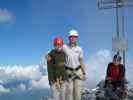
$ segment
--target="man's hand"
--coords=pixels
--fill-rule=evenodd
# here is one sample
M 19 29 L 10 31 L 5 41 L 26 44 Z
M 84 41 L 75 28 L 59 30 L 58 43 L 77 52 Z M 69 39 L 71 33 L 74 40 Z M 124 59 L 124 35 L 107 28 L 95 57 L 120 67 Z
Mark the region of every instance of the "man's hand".
M 80 65 L 83 76 L 83 78 L 81 79 L 86 80 L 86 75 L 85 70 L 85 66 L 83 62 L 83 59 L 81 58 L 78 60 L 80 61 Z
M 61 83 L 59 82 L 62 82 L 58 79 L 57 79 L 55 84 L 56 86 L 56 88 L 59 92 L 61 88 Z
M 83 74 L 83 80 L 86 80 L 86 76 L 87 75 Z
M 47 61 L 51 61 L 52 58 L 48 55 L 46 55 L 45 58 Z

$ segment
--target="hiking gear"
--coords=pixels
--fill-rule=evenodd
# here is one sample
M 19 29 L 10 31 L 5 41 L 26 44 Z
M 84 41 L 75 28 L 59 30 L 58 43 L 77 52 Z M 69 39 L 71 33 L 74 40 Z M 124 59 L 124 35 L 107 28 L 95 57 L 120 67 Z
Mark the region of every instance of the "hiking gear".
M 56 37 L 53 42 L 54 46 L 62 46 L 64 43 L 63 39 L 60 37 Z
M 79 36 L 77 30 L 72 29 L 72 30 L 69 31 L 69 33 L 68 37 L 74 36 L 77 37 Z

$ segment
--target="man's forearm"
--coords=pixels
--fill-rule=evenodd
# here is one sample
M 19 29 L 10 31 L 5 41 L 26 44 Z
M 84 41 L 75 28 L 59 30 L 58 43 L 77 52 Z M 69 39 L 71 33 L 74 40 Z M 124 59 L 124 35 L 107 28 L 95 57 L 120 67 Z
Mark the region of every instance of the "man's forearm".
M 83 74 L 85 75 L 86 74 L 85 71 L 85 64 L 84 66 L 83 61 L 84 60 L 80 59 L 80 66 Z
M 81 65 L 81 69 L 83 74 L 85 75 L 86 73 L 85 74 L 85 69 L 84 65 Z

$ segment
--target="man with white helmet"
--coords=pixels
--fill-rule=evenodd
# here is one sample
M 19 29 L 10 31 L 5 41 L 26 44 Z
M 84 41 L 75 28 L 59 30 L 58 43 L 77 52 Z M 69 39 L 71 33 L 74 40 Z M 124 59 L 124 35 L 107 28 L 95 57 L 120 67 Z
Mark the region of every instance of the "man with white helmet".
M 68 82 L 67 99 L 70 100 L 81 100 L 81 86 L 82 88 L 81 83 L 83 79 L 84 81 L 85 77 L 85 73 L 83 61 L 83 52 L 82 48 L 77 45 L 77 40 L 78 36 L 79 36 L 77 31 L 75 30 L 70 30 L 69 33 L 68 37 L 69 41 L 69 43 L 68 44 L 63 46 L 63 50 L 66 56 L 66 60 L 65 63 L 67 73 L 69 78 L 68 79 L 69 81 Z

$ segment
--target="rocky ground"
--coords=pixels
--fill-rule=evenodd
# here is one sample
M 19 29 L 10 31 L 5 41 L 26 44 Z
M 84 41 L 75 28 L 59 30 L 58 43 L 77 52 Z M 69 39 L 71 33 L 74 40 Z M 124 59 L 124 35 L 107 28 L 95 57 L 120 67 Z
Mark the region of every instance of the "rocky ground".
M 111 100 L 107 98 L 104 96 L 105 91 L 104 93 L 103 87 L 104 81 L 102 81 L 100 82 L 99 83 L 96 88 L 92 89 L 84 88 L 82 90 L 82 99 L 80 100 Z M 129 88 L 126 90 L 128 90 L 127 94 L 127 98 L 123 100 L 133 100 L 133 88 Z M 49 99 L 47 100 L 51 100 L 53 99 Z M 119 100 L 121 99 L 116 99 Z M 114 98 L 113 100 L 115 100 Z M 98 97 L 100 98 L 97 98 Z
M 82 100 L 110 100 L 104 96 L 104 93 L 105 93 L 102 87 L 103 87 L 103 84 L 104 84 L 102 80 L 97 86 L 97 88 L 94 89 L 87 89 L 87 88 L 85 88 L 82 90 Z M 129 91 L 127 92 L 127 98 L 123 100 L 133 100 L 133 88 L 129 88 L 127 89 Z M 120 100 L 120 99 L 117 99 L 117 100 Z M 98 97 L 98 98 L 97 97 Z M 97 99 L 96 98 L 97 98 Z

